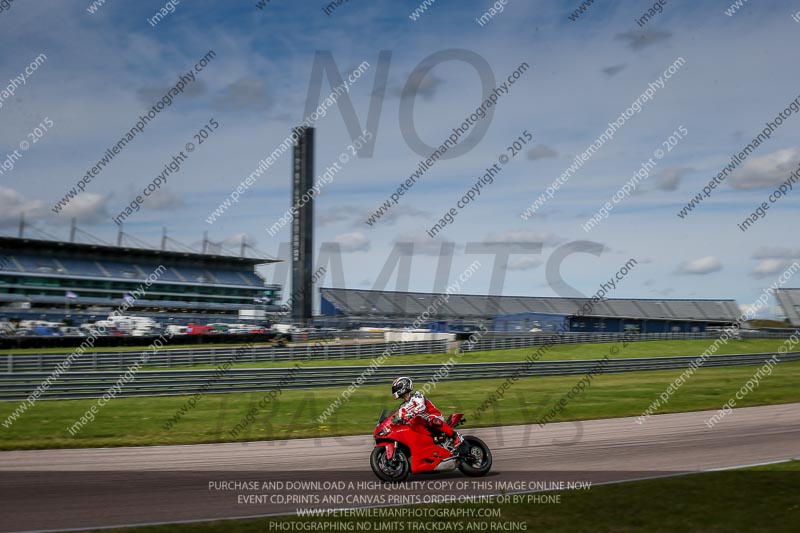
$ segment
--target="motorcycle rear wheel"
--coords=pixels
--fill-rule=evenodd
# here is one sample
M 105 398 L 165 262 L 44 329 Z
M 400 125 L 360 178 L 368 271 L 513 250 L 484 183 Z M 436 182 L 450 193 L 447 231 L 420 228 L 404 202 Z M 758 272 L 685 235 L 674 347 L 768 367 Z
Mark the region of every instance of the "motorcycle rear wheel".
M 466 475 L 472 477 L 478 477 L 486 475 L 490 471 L 492 464 L 492 455 L 487 445 L 479 438 L 472 436 L 465 436 L 463 446 L 469 447 L 469 454 L 460 459 L 458 467 L 461 472 Z
M 399 448 L 395 448 L 393 456 L 391 460 L 386 460 L 386 446 L 376 446 L 371 453 L 370 458 L 370 464 L 373 471 L 378 478 L 385 482 L 389 482 L 398 483 L 403 481 L 409 476 L 411 468 L 409 459 L 405 452 Z

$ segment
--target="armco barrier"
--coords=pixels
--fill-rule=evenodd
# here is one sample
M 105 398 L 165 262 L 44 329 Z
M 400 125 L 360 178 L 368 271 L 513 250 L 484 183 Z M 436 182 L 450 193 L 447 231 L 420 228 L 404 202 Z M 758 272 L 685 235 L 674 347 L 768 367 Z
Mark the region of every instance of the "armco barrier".
M 279 362 L 283 361 L 369 358 L 381 354 L 390 344 L 368 340 L 351 342 L 347 344 L 332 343 L 322 339 L 307 345 L 269 346 L 259 346 L 237 358 L 237 362 Z M 149 367 L 178 367 L 213 364 L 230 357 L 239 348 L 233 346 L 220 348 L 163 349 L 150 359 Z M 622 333 L 566 333 L 556 339 L 556 344 L 599 343 L 630 341 L 704 339 L 709 340 L 717 339 L 720 333 L 668 333 L 627 335 Z M 486 334 L 472 346 L 463 341 L 461 345 L 465 351 L 497 350 L 540 346 L 553 342 L 553 334 L 543 333 L 490 333 Z M 0 354 L 0 372 L 20 372 L 51 371 L 66 358 L 68 354 L 42 354 L 21 352 L 16 354 Z M 124 352 L 89 352 L 78 358 L 71 368 L 75 370 L 96 370 L 125 368 L 139 358 L 141 351 Z M 445 341 L 417 341 L 402 343 L 394 354 L 443 353 L 447 351 Z M 743 338 L 788 338 L 793 332 L 743 331 L 739 334 Z
M 366 367 L 314 367 L 304 366 L 293 371 L 294 379 L 286 384 L 287 368 L 230 369 L 216 379 L 217 370 L 177 370 L 139 371 L 134 381 L 125 385 L 118 397 L 188 395 L 201 392 L 220 393 L 259 391 L 293 388 L 346 387 L 361 376 Z M 591 360 L 497 363 L 460 363 L 453 366 L 445 380 L 487 379 L 508 377 L 516 374 L 520 376 L 549 376 L 578 375 L 590 372 L 603 360 L 603 373 L 614 373 L 651 370 L 684 369 L 699 356 L 682 356 L 627 359 Z M 99 371 L 95 372 L 70 372 L 63 374 L 39 399 L 73 399 L 101 397 L 120 377 L 120 372 Z M 0 374 L 0 400 L 23 401 L 38 384 L 48 377 L 48 373 L 26 373 Z M 773 353 L 710 356 L 702 368 L 742 365 L 760 365 L 772 357 Z M 442 365 L 402 365 L 402 373 L 422 383 L 430 380 Z M 384 364 L 367 377 L 364 383 L 386 385 L 398 374 L 398 367 Z M 800 351 L 780 355 L 780 362 L 800 361 Z
M 517 334 L 497 333 L 484 335 L 480 340 L 470 345 L 467 341 L 461 342 L 462 350 L 467 351 L 484 351 L 510 349 L 541 346 L 551 344 L 611 343 L 624 341 L 631 342 L 666 340 L 707 340 L 712 341 L 719 338 L 722 332 L 687 333 L 647 333 L 643 334 L 609 333 L 577 333 L 569 332 L 558 335 L 554 333 L 526 333 Z M 792 330 L 785 332 L 772 332 L 740 330 L 737 337 L 744 339 L 767 338 L 784 339 L 794 334 Z
M 236 353 L 236 363 L 260 362 L 282 362 L 339 359 L 356 359 L 377 357 L 394 343 L 372 342 L 358 342 L 341 344 L 319 341 L 313 344 L 278 346 L 256 346 L 252 348 L 233 347 L 198 349 L 163 349 L 158 351 L 148 359 L 148 367 L 177 367 L 220 363 L 229 359 Z M 21 353 L 19 354 L 0 354 L 0 372 L 46 372 L 55 370 L 57 366 L 65 360 L 68 354 L 39 354 Z M 75 359 L 69 370 L 106 370 L 127 368 L 141 357 L 142 350 L 121 352 L 88 352 Z M 395 354 L 446 353 L 446 341 L 415 341 L 396 344 Z

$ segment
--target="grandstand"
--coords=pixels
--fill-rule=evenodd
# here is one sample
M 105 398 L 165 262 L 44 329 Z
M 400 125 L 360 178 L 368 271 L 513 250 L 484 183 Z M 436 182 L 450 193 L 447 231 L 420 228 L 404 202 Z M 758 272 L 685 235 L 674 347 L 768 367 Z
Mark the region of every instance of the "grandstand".
M 793 289 L 776 289 L 776 297 L 784 312 L 789 322 L 793 326 L 800 326 L 800 289 L 795 288 Z
M 69 314 L 81 316 L 100 316 L 122 304 L 126 295 L 133 293 L 161 264 L 165 267 L 143 297 L 136 300 L 130 314 L 170 314 L 184 317 L 188 321 L 198 318 L 235 318 L 240 310 L 262 309 L 277 312 L 281 286 L 268 284 L 255 270 L 256 265 L 273 263 L 277 260 L 175 251 L 9 237 L 0 237 L 0 312 L 0 317 L 26 319 L 62 320 L 69 306 Z
M 587 300 L 569 298 L 465 295 L 452 294 L 446 302 L 435 304 L 439 294 L 326 288 L 321 288 L 321 312 L 323 316 L 364 325 L 410 324 L 431 305 L 437 305 L 437 310 L 427 323 L 433 329 L 442 329 L 452 325 L 460 326 L 483 324 L 496 331 L 528 331 L 534 328 L 549 331 L 564 325 L 569 331 L 584 332 L 616 332 L 633 330 L 645 333 L 676 332 L 703 332 L 708 327 L 719 327 L 734 323 L 740 314 L 736 301 L 730 300 L 635 299 L 604 299 L 595 304 L 588 313 L 580 317 L 579 310 Z

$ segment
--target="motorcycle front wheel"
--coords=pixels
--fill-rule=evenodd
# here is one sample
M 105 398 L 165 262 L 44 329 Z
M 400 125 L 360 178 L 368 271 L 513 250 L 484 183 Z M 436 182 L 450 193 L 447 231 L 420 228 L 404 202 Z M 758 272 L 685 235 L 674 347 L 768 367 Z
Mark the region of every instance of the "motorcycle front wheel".
M 377 477 L 383 481 L 396 483 L 404 481 L 410 475 L 410 462 L 408 457 L 402 449 L 396 448 L 392 458 L 390 460 L 386 458 L 386 446 L 376 446 L 373 450 L 370 456 L 370 464 L 373 471 Z
M 465 455 L 461 456 L 458 467 L 461 472 L 468 476 L 475 477 L 484 476 L 490 471 L 492 464 L 492 454 L 488 447 L 481 439 L 471 436 L 465 436 L 462 446 L 468 448 L 469 452 Z

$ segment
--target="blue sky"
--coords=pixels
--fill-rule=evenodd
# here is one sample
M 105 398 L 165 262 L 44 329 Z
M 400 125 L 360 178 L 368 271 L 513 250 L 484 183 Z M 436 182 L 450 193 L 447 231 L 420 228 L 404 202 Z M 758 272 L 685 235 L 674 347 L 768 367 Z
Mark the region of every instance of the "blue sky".
M 800 254 L 794 234 L 798 218 L 797 190 L 780 200 L 745 234 L 736 227 L 800 164 L 800 117 L 793 115 L 734 174 L 684 220 L 675 214 L 791 101 L 800 95 L 800 74 L 794 66 L 800 28 L 790 15 L 800 9 L 800 1 L 750 2 L 733 16 L 724 15 L 729 1 L 694 2 L 671 0 L 642 30 L 634 22 L 652 2 L 596 2 L 574 22 L 567 17 L 580 3 L 512 0 L 482 28 L 475 22 L 494 2 L 438 0 L 414 22 L 408 17 L 420 2 L 348 0 L 326 16 L 325 2 L 273 0 L 261 10 L 251 2 L 183 1 L 154 28 L 146 22 L 165 2 L 109 0 L 91 15 L 88 2 L 16 2 L 0 14 L 0 90 L 42 52 L 48 59 L 0 109 L 0 161 L 46 117 L 55 124 L 0 180 L 0 233 L 15 234 L 21 212 L 41 230 L 66 239 L 70 216 L 77 217 L 81 228 L 114 243 L 115 217 L 212 117 L 221 125 L 178 172 L 128 220 L 125 231 L 149 243 L 158 243 L 163 225 L 175 239 L 197 247 L 203 233 L 234 250 L 243 234 L 260 250 L 274 255 L 289 238 L 288 227 L 272 238 L 265 230 L 290 206 L 290 157 L 282 157 L 213 225 L 204 220 L 303 119 L 315 53 L 329 51 L 343 75 L 366 60 L 371 66 L 348 94 L 363 127 L 373 92 L 385 89 L 372 157 L 350 160 L 317 200 L 317 242 L 341 242 L 346 287 L 372 288 L 396 241 L 415 242 L 410 290 L 431 291 L 441 241 L 456 243 L 453 277 L 478 257 L 484 266 L 462 290 L 478 294 L 489 291 L 492 257 L 465 253 L 467 242 L 543 242 L 542 253 L 511 256 L 503 294 L 558 296 L 546 279 L 544 267 L 556 248 L 575 240 L 591 240 L 605 245 L 602 255 L 576 254 L 564 260 L 562 278 L 584 294 L 591 294 L 631 257 L 640 262 L 609 297 L 734 298 L 744 305 L 754 301 Z M 406 143 L 400 129 L 400 93 L 413 71 L 427 56 L 446 49 L 467 49 L 485 59 L 499 82 L 524 61 L 531 67 L 500 101 L 481 141 L 465 155 L 439 162 L 372 228 L 363 222 L 417 167 L 420 157 Z M 450 60 L 437 66 L 423 79 L 415 100 L 413 123 L 421 140 L 436 146 L 482 101 L 481 86 L 473 66 Z M 180 96 L 60 214 L 49 209 L 182 74 L 211 49 L 217 54 L 190 91 Z M 528 221 L 519 214 L 679 56 L 686 64 Z M 435 240 L 424 233 L 526 129 L 534 139 Z M 625 198 L 598 227 L 587 234 L 580 228 L 681 125 L 688 132 L 630 197 Z M 317 170 L 334 161 L 351 141 L 340 110 L 335 108 L 317 122 Z M 381 50 L 391 50 L 386 87 L 375 84 Z M 272 281 L 274 268 L 261 271 Z M 321 94 L 331 92 L 325 77 Z

